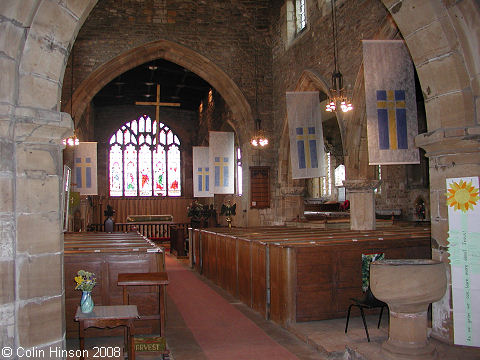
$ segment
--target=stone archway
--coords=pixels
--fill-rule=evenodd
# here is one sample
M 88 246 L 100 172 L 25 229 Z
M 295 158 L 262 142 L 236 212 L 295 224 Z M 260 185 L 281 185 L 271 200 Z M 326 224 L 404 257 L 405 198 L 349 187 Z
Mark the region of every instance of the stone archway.
M 2 278 L 0 289 L 0 344 L 11 349 L 25 348 L 36 348 L 40 357 L 43 351 L 48 354 L 48 349 L 64 349 L 64 333 L 63 236 L 61 223 L 62 155 L 62 138 L 73 133 L 73 124 L 69 114 L 60 113 L 60 95 L 67 57 L 75 37 L 88 14 L 96 4 L 97 0 L 85 0 L 72 2 L 43 0 L 32 2 L 21 2 L 14 0 L 5 0 L 0 7 L 2 20 L 0 68 L 4 77 L 0 86 L 0 130 L 1 174 L 0 261 L 0 271 Z
M 0 342 L 4 346 L 42 349 L 64 347 L 62 256 L 62 236 L 60 223 L 61 153 L 61 138 L 72 133 L 73 128 L 70 116 L 59 112 L 61 87 L 67 57 L 77 33 L 97 0 L 21 2 L 17 0 L 3 0 L 0 10 L 3 20 L 1 70 L 5 75 L 0 86 L 0 149 L 2 153 L 1 170 L 1 226 L 0 267 L 2 275 L 0 298 Z M 479 126 L 478 111 L 480 68 L 478 20 L 480 16 L 478 1 L 468 0 L 447 2 L 439 0 L 411 1 L 381 0 L 394 18 L 406 41 L 417 69 L 426 102 L 428 133 L 417 136 L 417 144 L 425 149 L 430 159 L 432 218 L 433 257 L 448 262 L 448 229 L 444 196 L 446 178 L 463 174 L 467 176 L 478 176 L 480 172 Z M 450 298 L 446 297 L 434 311 L 434 335 L 446 341 L 453 341 L 453 331 Z M 231 110 L 251 120 L 248 108 L 226 84 L 218 84 L 206 77 L 216 88 L 224 88 L 223 97 L 233 99 L 228 105 L 240 106 Z
M 80 118 L 94 96 L 107 84 L 118 76 L 127 71 L 146 62 L 160 58 L 173 62 L 195 73 L 211 84 L 221 95 L 229 107 L 232 113 L 232 128 L 236 129 L 241 142 L 248 142 L 247 124 L 251 124 L 253 120 L 250 105 L 238 87 L 227 74 L 207 58 L 192 50 L 173 42 L 165 40 L 159 40 L 127 51 L 99 67 L 93 72 L 78 86 L 73 95 L 72 114 L 74 118 Z M 70 103 L 66 104 L 65 109 L 70 109 Z
M 480 6 L 475 0 L 469 0 L 448 3 L 436 0 L 426 0 L 421 2 L 382 0 L 403 35 L 417 71 L 424 96 L 428 132 L 417 136 L 415 140 L 416 145 L 426 150 L 426 155 L 429 159 L 432 244 L 432 257 L 448 263 L 448 220 L 446 200 L 446 179 L 462 176 L 480 176 L 480 135 L 478 106 L 480 74 L 480 57 L 477 52 L 480 45 L 480 34 L 479 30 Z M 453 342 L 453 325 L 451 291 L 451 282 L 444 298 L 433 305 L 433 336 L 447 342 Z M 450 266 L 447 265 L 447 278 L 450 279 Z

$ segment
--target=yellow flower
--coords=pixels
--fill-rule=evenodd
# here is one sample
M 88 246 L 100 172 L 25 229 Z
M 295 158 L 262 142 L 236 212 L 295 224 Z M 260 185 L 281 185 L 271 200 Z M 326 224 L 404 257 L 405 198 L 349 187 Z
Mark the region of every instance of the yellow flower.
M 81 285 L 83 281 L 83 277 L 81 276 L 77 276 L 76 275 L 75 280 L 77 284 L 75 288 L 76 289 Z
M 452 182 L 447 190 L 446 197 L 447 195 L 447 206 L 453 207 L 455 211 L 460 209 L 462 212 L 466 212 L 473 209 L 479 199 L 479 189 L 474 187 L 471 182 L 466 183 L 462 180 L 458 183 Z

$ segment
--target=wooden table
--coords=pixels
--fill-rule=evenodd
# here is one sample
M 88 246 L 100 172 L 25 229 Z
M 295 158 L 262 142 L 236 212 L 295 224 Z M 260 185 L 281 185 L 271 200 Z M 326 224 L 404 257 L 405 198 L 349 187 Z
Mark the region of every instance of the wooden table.
M 95 306 L 93 311 L 90 313 L 82 313 L 79 305 L 74 320 L 79 322 L 79 336 L 81 355 L 80 360 L 84 359 L 83 355 L 84 349 L 84 330 L 91 327 L 104 328 L 112 328 L 120 326 L 125 326 L 127 330 L 125 340 L 125 346 L 128 350 L 128 360 L 135 360 L 135 353 L 134 338 L 135 330 L 133 320 L 139 318 L 137 307 L 136 305 L 119 305 L 115 306 Z
M 164 336 L 165 328 L 165 298 L 166 286 L 169 282 L 167 272 L 151 272 L 147 273 L 119 273 L 118 278 L 117 285 L 123 286 L 123 305 L 129 305 L 128 286 L 158 286 L 159 296 L 159 309 L 158 314 L 150 315 L 143 315 L 139 317 L 142 320 L 160 320 L 160 336 Z

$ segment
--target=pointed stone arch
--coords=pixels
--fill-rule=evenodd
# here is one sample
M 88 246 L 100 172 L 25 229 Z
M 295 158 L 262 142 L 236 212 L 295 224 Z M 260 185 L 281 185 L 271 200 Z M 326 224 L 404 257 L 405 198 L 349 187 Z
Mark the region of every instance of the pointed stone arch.
M 121 74 L 144 63 L 161 58 L 175 63 L 195 73 L 211 84 L 219 93 L 225 101 L 232 113 L 232 127 L 239 133 L 238 135 L 242 142 L 247 141 L 247 124 L 252 123 L 252 114 L 250 106 L 244 95 L 235 83 L 220 67 L 204 56 L 186 47 L 167 40 L 159 40 L 131 49 L 102 65 L 90 74 L 79 86 L 73 94 L 72 114 L 74 118 L 80 118 L 95 95 L 107 84 Z M 66 109 L 70 109 L 70 103 L 66 103 Z

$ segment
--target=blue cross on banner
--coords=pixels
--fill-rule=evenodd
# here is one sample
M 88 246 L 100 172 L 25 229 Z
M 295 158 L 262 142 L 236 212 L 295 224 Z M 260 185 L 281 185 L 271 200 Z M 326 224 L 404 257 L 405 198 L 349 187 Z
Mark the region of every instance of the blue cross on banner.
M 299 168 L 303 169 L 308 168 L 318 168 L 317 148 L 315 131 L 315 127 L 299 127 L 296 128 L 297 140 L 298 155 L 299 163 Z
M 396 149 L 408 149 L 407 124 L 405 98 L 405 90 L 377 90 L 377 105 L 378 123 L 379 147 L 381 150 Z
M 197 171 L 198 177 L 198 191 L 201 192 L 205 191 L 209 192 L 209 167 L 206 167 L 202 168 L 198 168 L 198 173 Z
M 78 157 L 75 159 L 76 175 L 76 187 L 81 188 L 91 188 L 92 184 L 92 176 L 91 178 L 92 170 L 92 162 L 90 157 L 82 158 Z
M 228 174 L 229 162 L 229 158 L 227 157 L 215 157 L 214 163 L 215 167 L 215 186 L 221 186 L 228 187 L 229 181 L 228 183 L 229 178 Z

